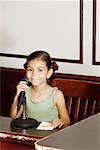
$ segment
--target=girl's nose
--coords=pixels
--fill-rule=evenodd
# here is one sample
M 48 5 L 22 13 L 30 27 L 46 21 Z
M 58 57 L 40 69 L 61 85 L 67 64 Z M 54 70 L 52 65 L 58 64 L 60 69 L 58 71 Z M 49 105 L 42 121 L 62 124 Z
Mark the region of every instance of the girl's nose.
M 36 71 L 32 71 L 32 75 L 33 77 L 36 76 L 37 76 L 37 75 Z

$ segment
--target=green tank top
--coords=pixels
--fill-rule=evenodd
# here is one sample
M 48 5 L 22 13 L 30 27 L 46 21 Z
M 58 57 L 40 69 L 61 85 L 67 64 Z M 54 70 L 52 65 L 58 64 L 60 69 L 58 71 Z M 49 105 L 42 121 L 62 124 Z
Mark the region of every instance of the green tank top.
M 36 121 L 41 121 L 52 122 L 54 120 L 59 118 L 59 116 L 58 112 L 57 107 L 54 103 L 54 101 L 56 94 L 56 90 L 58 89 L 54 88 L 53 89 L 49 95 L 42 101 L 38 103 L 33 102 L 30 95 L 30 88 L 28 88 L 26 92 L 26 117 L 28 118 L 32 118 L 38 120 Z

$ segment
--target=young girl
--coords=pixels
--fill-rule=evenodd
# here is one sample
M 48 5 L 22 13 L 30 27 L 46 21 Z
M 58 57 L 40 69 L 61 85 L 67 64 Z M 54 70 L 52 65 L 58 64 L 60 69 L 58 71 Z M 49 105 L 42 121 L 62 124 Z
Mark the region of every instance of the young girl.
M 23 111 L 23 105 L 21 105 L 21 106 L 18 112 L 17 113 L 18 98 L 21 91 L 25 91 L 26 101 L 26 117 L 36 119 L 37 121 L 41 121 L 52 122 L 55 128 L 58 127 L 62 127 L 63 125 L 68 126 L 70 123 L 70 119 L 66 108 L 64 96 L 62 92 L 56 87 L 52 87 L 49 85 L 48 84 L 47 80 L 51 77 L 54 71 L 58 69 L 58 67 L 56 63 L 52 61 L 48 53 L 44 51 L 36 51 L 32 53 L 27 57 L 27 61 L 24 65 L 25 70 L 26 68 L 26 76 L 28 79 L 32 84 L 31 88 L 27 86 L 25 81 L 20 81 L 18 85 L 17 86 L 16 95 L 15 95 L 13 103 L 11 107 L 11 117 L 14 119 L 19 118 L 21 115 Z

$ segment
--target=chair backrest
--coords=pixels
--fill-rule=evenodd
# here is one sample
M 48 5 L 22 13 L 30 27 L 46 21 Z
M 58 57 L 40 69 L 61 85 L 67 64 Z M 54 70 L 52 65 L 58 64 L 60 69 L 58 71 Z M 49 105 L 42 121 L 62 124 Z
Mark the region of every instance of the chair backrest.
M 99 112 L 100 112 L 100 82 L 94 82 L 78 80 L 56 78 L 52 80 L 52 86 L 57 86 L 64 94 L 66 102 L 67 109 L 71 120 L 71 124 L 73 124 L 90 116 Z

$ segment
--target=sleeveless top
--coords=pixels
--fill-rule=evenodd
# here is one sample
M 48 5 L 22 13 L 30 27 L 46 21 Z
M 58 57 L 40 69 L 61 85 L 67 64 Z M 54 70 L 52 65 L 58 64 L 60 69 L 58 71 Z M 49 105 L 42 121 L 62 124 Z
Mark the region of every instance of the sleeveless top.
M 52 122 L 54 120 L 59 118 L 59 114 L 58 113 L 57 107 L 54 103 L 54 101 L 56 94 L 56 90 L 58 89 L 54 88 L 53 88 L 50 94 L 40 102 L 36 103 L 33 101 L 32 100 L 32 99 L 30 95 L 30 89 L 29 87 L 26 91 L 26 117 L 28 118 L 32 118 L 38 120 L 36 121 L 41 121 Z

